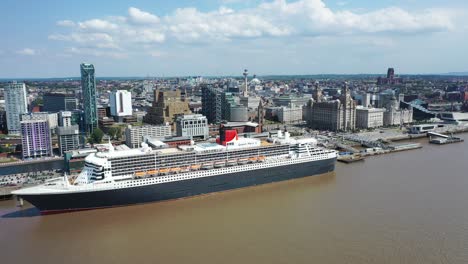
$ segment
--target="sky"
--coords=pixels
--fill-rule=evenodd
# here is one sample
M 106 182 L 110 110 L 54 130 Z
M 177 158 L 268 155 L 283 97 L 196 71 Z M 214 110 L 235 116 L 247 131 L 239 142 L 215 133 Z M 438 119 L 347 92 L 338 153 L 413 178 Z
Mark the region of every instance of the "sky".
M 117 1 L 89 0 L 72 1 L 54 0 L 1 0 L 0 35 L 0 78 L 42 78 L 79 76 L 79 64 L 83 62 L 94 63 L 97 76 L 105 77 L 148 76 L 162 77 L 177 76 L 188 76 L 241 75 L 244 69 L 256 75 L 385 73 L 388 67 L 394 67 L 397 74 L 426 74 L 468 71 L 468 25 L 465 18 L 468 14 L 468 1 L 464 0 L 287 0 L 208 0 L 200 1 L 178 0 L 169 1 L 151 0 L 121 0 Z

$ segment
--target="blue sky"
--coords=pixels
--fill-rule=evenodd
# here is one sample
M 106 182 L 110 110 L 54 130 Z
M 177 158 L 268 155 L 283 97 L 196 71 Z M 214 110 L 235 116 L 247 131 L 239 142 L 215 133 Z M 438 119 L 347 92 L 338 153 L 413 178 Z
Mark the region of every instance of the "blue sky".
M 0 5 L 2 12 L 0 19 L 0 78 L 40 77 L 58 77 L 79 76 L 79 62 L 94 62 L 98 76 L 148 76 L 225 75 L 241 74 L 244 68 L 259 75 L 274 74 L 371 73 L 384 73 L 388 66 L 396 67 L 397 73 L 440 73 L 456 71 L 468 71 L 466 47 L 468 43 L 468 25 L 464 19 L 468 12 L 468 2 L 460 0 L 445 1 L 439 0 L 382 0 L 378 1 L 362 0 L 292 0 L 256 1 L 252 0 L 160 1 L 141 0 L 115 1 L 3 0 Z

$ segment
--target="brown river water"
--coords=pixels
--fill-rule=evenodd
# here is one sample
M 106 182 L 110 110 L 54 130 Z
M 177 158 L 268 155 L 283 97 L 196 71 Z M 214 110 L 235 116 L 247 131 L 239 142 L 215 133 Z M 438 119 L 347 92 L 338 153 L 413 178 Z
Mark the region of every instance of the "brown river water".
M 465 142 L 441 146 L 425 144 L 422 149 L 371 157 L 362 163 L 338 164 L 335 173 L 325 175 L 178 200 L 143 205 L 43 216 L 37 215 L 34 210 L 16 207 L 16 201 L 0 201 L 0 263 L 252 263 L 468 263 L 468 135 L 464 133 Z

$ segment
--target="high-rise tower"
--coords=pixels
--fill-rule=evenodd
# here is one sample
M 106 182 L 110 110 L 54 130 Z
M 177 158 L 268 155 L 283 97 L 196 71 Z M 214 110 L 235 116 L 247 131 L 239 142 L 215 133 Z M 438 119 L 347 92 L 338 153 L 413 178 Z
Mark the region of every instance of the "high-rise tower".
M 247 79 L 248 74 L 248 70 L 246 68 L 243 73 L 243 74 L 245 81 L 244 79 L 245 84 L 244 82 L 244 88 L 243 95 L 244 97 L 248 97 L 248 77 Z
M 91 133 L 97 127 L 98 123 L 97 113 L 96 96 L 95 67 L 91 64 L 84 63 L 80 64 L 81 76 L 82 96 L 83 100 L 82 102 L 85 114 L 84 118 L 85 128 L 87 133 Z
M 26 85 L 23 83 L 19 83 L 13 82 L 7 84 L 5 91 L 5 105 L 7 121 L 8 134 L 15 135 L 21 135 L 20 115 L 27 113 Z

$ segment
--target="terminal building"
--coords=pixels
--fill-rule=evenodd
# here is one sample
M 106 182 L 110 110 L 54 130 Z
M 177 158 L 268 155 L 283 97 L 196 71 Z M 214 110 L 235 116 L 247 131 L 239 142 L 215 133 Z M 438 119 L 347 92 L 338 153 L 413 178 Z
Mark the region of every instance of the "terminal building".
M 147 136 L 157 138 L 163 137 L 167 137 L 172 135 L 171 126 L 168 125 L 156 126 L 147 125 L 143 126 L 133 126 L 129 125 L 125 131 L 126 145 L 131 148 L 136 148 L 140 147 L 142 142 L 144 142 L 143 136 Z

